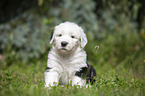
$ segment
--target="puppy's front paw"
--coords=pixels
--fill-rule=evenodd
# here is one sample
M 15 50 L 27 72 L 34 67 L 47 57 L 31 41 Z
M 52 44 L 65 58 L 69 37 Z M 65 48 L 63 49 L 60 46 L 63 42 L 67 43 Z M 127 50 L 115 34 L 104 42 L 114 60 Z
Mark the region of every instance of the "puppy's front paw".
M 51 86 L 47 85 L 45 85 L 45 88 L 50 89 L 51 89 Z

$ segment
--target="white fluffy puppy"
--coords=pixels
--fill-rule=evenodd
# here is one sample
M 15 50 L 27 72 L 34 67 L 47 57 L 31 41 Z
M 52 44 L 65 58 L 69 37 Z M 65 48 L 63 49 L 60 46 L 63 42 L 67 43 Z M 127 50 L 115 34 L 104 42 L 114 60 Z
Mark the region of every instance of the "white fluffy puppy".
M 83 31 L 83 29 L 76 24 L 71 22 L 64 22 L 55 27 L 52 38 L 50 42 L 50 44 L 53 43 L 53 46 L 51 50 L 48 55 L 47 68 L 46 66 L 45 75 L 45 83 L 46 83 L 45 87 L 49 87 L 60 84 L 67 85 L 71 84 L 72 86 L 74 85 L 78 85 L 83 86 L 88 82 L 94 82 L 94 76 L 96 76 L 96 72 L 93 66 L 87 64 L 86 61 L 86 53 L 83 49 L 87 43 L 87 39 L 85 34 Z

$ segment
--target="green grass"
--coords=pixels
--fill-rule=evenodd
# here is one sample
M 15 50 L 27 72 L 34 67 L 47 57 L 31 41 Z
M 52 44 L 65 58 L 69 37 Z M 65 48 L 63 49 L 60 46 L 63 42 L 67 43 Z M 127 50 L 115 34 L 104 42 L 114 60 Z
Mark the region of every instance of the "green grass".
M 112 67 L 104 66 L 95 66 L 97 73 L 96 83 L 91 87 L 87 88 L 78 88 L 75 86 L 63 86 L 65 87 L 60 86 L 56 86 L 51 89 L 44 88 L 44 72 L 46 65 L 46 63 L 47 59 L 43 60 L 41 60 L 36 63 L 25 64 L 21 64 L 21 62 L 16 62 L 11 65 L 8 67 L 3 63 L 1 63 L 2 66 L 0 72 L 0 96 L 144 96 L 145 94 L 145 78 L 137 78 L 124 69 L 125 70 L 119 69 L 121 70 L 117 71 Z

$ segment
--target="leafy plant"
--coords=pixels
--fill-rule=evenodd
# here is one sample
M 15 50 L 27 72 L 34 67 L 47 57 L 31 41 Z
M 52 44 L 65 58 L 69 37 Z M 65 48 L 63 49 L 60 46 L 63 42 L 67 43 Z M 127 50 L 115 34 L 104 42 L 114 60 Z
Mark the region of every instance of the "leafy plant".
M 32 11 L 30 11 L 15 19 L 8 23 L 1 25 L 0 26 L 0 45 L 1 43 L 0 50 L 4 53 L 14 53 L 15 58 L 20 58 L 24 61 L 26 61 L 31 58 L 36 58 L 40 57 L 41 54 L 45 52 L 48 47 L 49 35 L 48 28 L 49 28 L 48 26 L 43 24 L 40 19 L 39 16 L 35 15 L 33 14 L 35 13 L 29 13 Z

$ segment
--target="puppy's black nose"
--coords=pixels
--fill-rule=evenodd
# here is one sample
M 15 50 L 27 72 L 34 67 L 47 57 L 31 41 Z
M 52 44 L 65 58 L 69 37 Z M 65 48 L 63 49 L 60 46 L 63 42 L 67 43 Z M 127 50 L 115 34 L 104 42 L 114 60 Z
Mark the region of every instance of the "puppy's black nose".
M 62 41 L 61 44 L 62 47 L 65 47 L 68 43 L 69 42 Z

